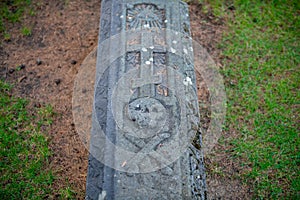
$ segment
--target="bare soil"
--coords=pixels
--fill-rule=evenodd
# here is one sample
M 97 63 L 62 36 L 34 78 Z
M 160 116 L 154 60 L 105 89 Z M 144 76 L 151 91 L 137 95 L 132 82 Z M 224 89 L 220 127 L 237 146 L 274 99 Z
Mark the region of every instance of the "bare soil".
M 88 159 L 88 153 L 75 130 L 72 114 L 72 96 L 74 80 L 81 63 L 94 48 L 97 43 L 98 37 L 100 13 L 100 1 L 95 0 L 83 1 L 76 0 L 68 1 L 54 0 L 50 1 L 33 1 L 36 12 L 35 16 L 25 18 L 22 23 L 10 24 L 9 31 L 12 38 L 8 41 L 2 41 L 0 48 L 0 78 L 14 84 L 14 95 L 31 99 L 35 106 L 46 104 L 52 105 L 56 114 L 53 125 L 48 133 L 51 143 L 53 154 L 50 160 L 50 167 L 54 172 L 56 178 L 52 186 L 58 191 L 62 188 L 69 186 L 75 191 L 77 199 L 84 199 L 85 193 L 85 187 Z M 209 199 L 248 199 L 252 196 L 249 188 L 241 183 L 236 175 L 239 171 L 239 166 L 230 158 L 229 154 L 225 153 L 226 148 L 221 145 L 217 145 L 213 152 L 206 156 L 207 179 Z M 201 13 L 201 4 L 192 4 L 190 9 L 192 32 L 193 39 L 197 41 L 206 48 L 217 64 L 221 67 L 221 55 L 217 45 L 226 29 L 222 20 L 216 18 L 210 13 Z M 199 100 L 208 104 L 209 98 L 209 93 L 203 81 L 199 78 Z M 209 110 L 205 107 L 201 107 L 203 129 L 209 122 Z M 20 28 L 25 25 L 32 28 L 32 36 L 25 36 L 20 33 Z M 49 199 L 59 199 L 59 194 L 52 194 Z M 26 67 L 16 70 L 22 63 Z M 228 137 L 228 133 L 223 133 Z

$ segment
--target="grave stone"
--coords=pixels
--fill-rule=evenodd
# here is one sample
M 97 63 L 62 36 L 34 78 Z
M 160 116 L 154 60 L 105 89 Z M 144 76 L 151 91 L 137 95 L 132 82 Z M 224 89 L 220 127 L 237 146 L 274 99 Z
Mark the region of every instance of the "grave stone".
M 201 150 L 201 135 L 199 129 L 199 116 L 196 80 L 193 62 L 193 50 L 190 35 L 188 8 L 184 2 L 173 0 L 164 1 L 158 0 L 102 0 L 99 40 L 97 58 L 94 104 L 92 129 L 90 139 L 90 153 L 87 180 L 86 199 L 177 199 L 206 199 L 206 190 L 203 157 Z

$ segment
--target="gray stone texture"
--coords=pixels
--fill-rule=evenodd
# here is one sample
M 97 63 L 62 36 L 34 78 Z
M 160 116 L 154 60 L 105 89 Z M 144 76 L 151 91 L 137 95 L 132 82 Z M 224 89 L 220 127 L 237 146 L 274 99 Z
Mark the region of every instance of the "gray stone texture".
M 166 1 L 150 0 L 102 0 L 100 28 L 97 61 L 97 67 L 95 91 L 95 107 L 93 115 L 93 121 L 90 146 L 90 151 L 86 191 L 86 199 L 173 199 L 206 199 L 206 190 L 203 157 L 201 150 L 201 134 L 198 130 L 199 116 L 195 74 L 192 62 L 184 58 L 184 52 L 175 53 L 162 46 L 175 41 L 166 35 L 160 36 L 157 40 L 146 34 L 140 34 L 140 38 L 130 38 L 130 35 L 122 37 L 119 45 L 123 45 L 128 51 L 111 63 L 110 67 L 105 70 L 104 74 L 99 73 L 99 69 L 102 67 L 103 61 L 111 51 L 103 48 L 103 42 L 113 36 L 125 31 L 137 29 L 170 29 L 190 37 L 190 29 L 187 5 L 181 1 L 171 0 Z M 181 156 L 173 162 L 169 162 L 167 166 L 159 167 L 164 160 L 169 158 L 167 154 L 164 159 L 159 149 L 173 142 L 181 139 L 178 131 L 182 123 L 187 133 L 196 132 L 194 139 Z M 134 152 L 135 156 L 123 163 L 124 170 L 117 170 L 100 162 L 99 157 L 104 161 L 109 159 L 116 163 L 118 158 L 113 149 L 105 145 L 104 139 L 119 147 Z M 139 69 L 136 79 L 131 82 L 131 87 L 134 91 L 127 102 L 122 97 L 126 96 L 128 91 L 121 89 L 117 94 L 113 94 L 113 89 L 121 78 L 132 69 Z M 116 107 L 122 115 L 120 120 L 122 129 L 117 126 L 112 105 L 114 95 L 119 98 Z M 153 166 L 156 161 L 158 170 L 145 173 L 138 173 L 141 165 Z M 192 44 L 178 36 L 176 42 L 180 43 L 182 50 L 191 48 Z M 175 79 L 168 67 L 172 68 L 184 77 L 188 77 L 191 80 L 179 80 Z M 99 124 L 106 136 L 99 145 L 99 136 L 95 124 Z M 178 94 L 182 95 L 189 102 L 183 106 L 178 99 Z M 130 51 L 130 46 L 140 45 L 140 50 Z M 144 51 L 142 46 L 153 47 L 149 50 Z M 152 152 L 159 152 L 150 156 L 144 155 Z M 159 123 L 165 124 L 161 129 L 157 124 Z M 147 64 L 148 58 L 152 58 L 151 62 Z M 174 147 L 174 153 L 177 147 L 172 145 L 168 147 Z M 125 165 L 130 162 L 135 164 Z M 148 78 L 149 84 L 145 84 Z M 102 155 L 98 155 L 102 152 L 106 153 Z

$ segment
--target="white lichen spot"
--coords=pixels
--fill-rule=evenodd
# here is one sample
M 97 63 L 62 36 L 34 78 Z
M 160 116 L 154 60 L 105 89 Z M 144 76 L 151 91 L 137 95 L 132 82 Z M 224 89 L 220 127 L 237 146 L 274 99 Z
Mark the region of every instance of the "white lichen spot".
M 99 194 L 98 199 L 99 200 L 105 200 L 106 198 L 106 191 L 104 190 Z
M 172 41 L 173 44 L 177 44 L 177 41 L 175 40 Z
M 188 54 L 188 50 L 184 48 L 183 51 L 185 54 Z
M 150 58 L 149 61 L 152 62 L 155 60 L 152 58 Z
M 117 180 L 118 183 L 122 182 L 120 181 L 122 180 Z
M 187 18 L 189 15 L 190 14 L 186 14 Z
M 192 85 L 192 81 L 190 77 L 187 76 L 183 81 L 183 84 L 186 86 Z
M 148 24 L 144 24 L 145 29 L 146 28 L 150 28 L 150 25 Z
M 146 61 L 145 63 L 146 65 L 150 65 L 152 63 L 150 61 Z
M 176 31 L 175 34 L 176 35 L 180 34 Z
M 154 49 L 154 46 L 151 46 L 148 48 L 153 49 Z
M 193 48 L 191 47 L 189 47 L 189 49 L 192 53 L 193 52 Z
M 168 23 L 168 20 L 163 21 L 166 23 Z
M 143 46 L 142 51 L 147 52 L 147 48 L 144 47 Z
M 130 20 L 132 20 L 132 17 L 130 16 L 127 18 Z
M 121 19 L 125 17 L 123 16 L 122 14 L 120 17 Z
M 176 53 L 176 50 L 175 49 L 171 47 L 170 49 L 171 53 Z

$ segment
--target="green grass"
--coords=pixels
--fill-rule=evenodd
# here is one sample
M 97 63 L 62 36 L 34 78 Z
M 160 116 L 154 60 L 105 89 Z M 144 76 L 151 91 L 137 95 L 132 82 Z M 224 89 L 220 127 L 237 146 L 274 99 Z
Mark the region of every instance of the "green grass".
M 32 33 L 31 28 L 25 27 L 24 27 L 21 29 L 21 33 L 25 36 L 30 36 Z
M 228 143 L 233 146 L 231 156 L 246 169 L 238 175 L 254 189 L 254 199 L 300 199 L 300 148 L 299 126 L 300 98 L 299 86 L 300 80 L 300 5 L 299 1 L 260 1 L 238 0 L 229 2 L 227 1 L 208 1 L 209 6 L 217 17 L 224 18 L 229 29 L 224 34 L 223 40 L 220 45 L 224 57 L 223 61 L 225 70 L 221 70 L 226 80 L 226 89 L 228 100 L 226 130 L 228 132 L 238 131 L 238 137 L 230 138 Z
M 48 158 L 51 154 L 48 145 L 47 137 L 41 132 L 41 127 L 46 127 L 51 124 L 51 117 L 53 114 L 52 108 L 48 106 L 37 109 L 32 109 L 29 113 L 28 108 L 28 101 L 23 99 L 12 97 L 9 92 L 11 86 L 8 85 L 1 81 L 0 82 L 0 144 L 1 148 L 0 159 L 1 182 L 0 199 L 41 199 L 51 192 L 51 184 L 54 178 L 51 172 L 47 167 L 48 163 Z
M 29 16 L 34 16 L 35 12 L 34 11 L 31 7 L 31 0 L 7 0 L 3 1 L 0 1 L 0 34 L 4 36 L 6 40 L 9 34 L 9 30 L 7 29 L 7 25 L 8 23 L 12 23 L 21 22 L 22 20 L 23 15 L 28 12 Z M 31 35 L 26 30 L 24 34 L 24 28 L 20 31 L 26 36 Z
M 44 133 L 51 124 L 54 114 L 52 107 L 48 105 L 37 108 L 30 107 L 30 102 L 24 99 L 13 97 L 10 93 L 12 86 L 0 80 L 0 176 L 1 185 L 0 194 L 0 200 L 13 199 L 44 199 L 51 198 L 66 199 L 74 199 L 75 193 L 70 186 L 62 187 L 56 189 L 52 188 L 52 183 L 56 178 L 49 165 L 48 158 L 52 155 L 48 145 L 49 142 L 46 134 Z

